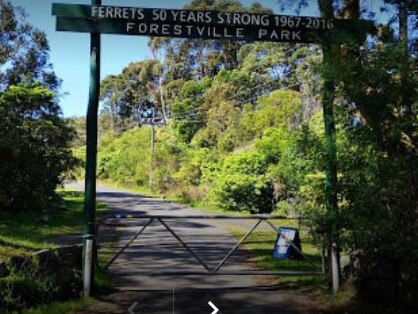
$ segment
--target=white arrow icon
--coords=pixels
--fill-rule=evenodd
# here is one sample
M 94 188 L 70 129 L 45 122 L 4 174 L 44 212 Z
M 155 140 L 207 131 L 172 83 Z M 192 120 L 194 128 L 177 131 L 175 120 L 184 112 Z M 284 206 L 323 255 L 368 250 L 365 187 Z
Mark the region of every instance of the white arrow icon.
M 134 309 L 137 307 L 138 303 L 139 302 L 135 302 L 127 309 L 129 310 L 127 310 L 129 314 L 135 314 Z
M 210 314 L 215 314 L 219 312 L 219 309 L 210 301 L 209 300 L 208 304 L 213 310 L 214 311 Z

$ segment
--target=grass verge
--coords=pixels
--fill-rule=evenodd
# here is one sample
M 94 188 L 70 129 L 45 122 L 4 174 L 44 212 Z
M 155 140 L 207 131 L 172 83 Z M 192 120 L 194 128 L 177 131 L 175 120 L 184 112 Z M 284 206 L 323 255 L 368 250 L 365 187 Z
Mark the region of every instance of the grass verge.
M 0 261 L 14 255 L 26 255 L 38 250 L 57 247 L 51 240 L 62 236 L 73 235 L 82 233 L 83 217 L 83 208 L 84 196 L 82 192 L 66 191 L 59 191 L 58 193 L 64 200 L 65 204 L 65 208 L 58 208 L 51 210 L 46 213 L 38 212 L 10 212 L 0 211 Z M 106 211 L 105 205 L 99 202 L 97 208 L 97 214 L 99 215 Z
M 64 236 L 81 235 L 84 218 L 83 212 L 84 202 L 84 193 L 72 191 L 61 190 L 57 192 L 65 202 L 65 207 L 52 209 L 47 212 L 10 212 L 0 211 L 0 261 L 6 261 L 12 256 L 25 256 L 42 249 L 55 248 L 54 240 Z M 85 298 L 42 305 L 38 307 L 24 310 L 21 313 L 64 313 L 81 308 L 93 302 L 93 299 Z M 95 274 L 95 284 L 99 291 L 109 288 L 109 279 L 106 273 L 99 270 Z M 98 202 L 97 207 L 97 216 L 104 214 L 107 210 L 106 206 L 102 203 Z M 80 241 L 78 237 L 76 241 Z
M 280 221 L 274 220 L 274 225 L 278 226 L 299 228 L 302 250 L 309 261 L 302 259 L 301 260 L 279 259 L 273 258 L 273 252 L 277 235 L 276 231 L 263 224 L 244 242 L 243 247 L 251 252 L 251 261 L 255 261 L 260 270 L 282 271 L 321 271 L 321 252 L 318 243 L 316 243 L 306 228 L 299 226 L 297 221 L 291 220 Z M 323 288 L 326 282 L 323 276 L 313 275 L 281 275 L 274 278 L 275 284 L 282 284 L 292 286 L 308 288 Z M 240 238 L 249 228 L 226 227 L 228 231 L 237 238 Z
M 93 303 L 95 301 L 91 298 L 80 298 L 80 299 L 63 302 L 57 302 L 46 305 L 43 305 L 35 308 L 29 309 L 22 311 L 22 314 L 43 314 L 64 313 L 68 313 L 80 309 Z

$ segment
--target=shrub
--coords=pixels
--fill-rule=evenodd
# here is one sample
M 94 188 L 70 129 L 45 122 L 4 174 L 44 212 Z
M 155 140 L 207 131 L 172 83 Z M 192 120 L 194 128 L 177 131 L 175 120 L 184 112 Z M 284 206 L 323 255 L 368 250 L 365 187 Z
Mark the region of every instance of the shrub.
M 273 210 L 276 202 L 274 194 L 274 187 L 272 182 L 265 174 L 268 168 L 268 164 L 265 156 L 258 152 L 249 151 L 241 154 L 228 156 L 224 160 L 219 170 L 212 179 L 213 184 L 212 193 L 214 198 L 224 209 L 240 211 L 249 211 L 253 213 L 268 213 Z
M 57 255 L 49 261 L 55 265 L 47 267 L 40 265 L 39 260 L 35 258 L 24 259 L 20 258 L 21 262 L 13 264 L 11 261 L 8 266 L 9 270 L 8 276 L 0 279 L 0 312 L 13 311 L 19 311 L 26 308 L 41 304 L 45 304 L 54 301 L 67 299 L 79 295 L 81 285 L 79 281 L 80 274 L 78 270 L 62 267 L 61 262 Z
M 0 95 L 0 157 L 2 161 L 0 165 L 0 177 L 14 180 L 0 180 L 0 207 L 4 209 L 38 209 L 45 208 L 50 200 L 55 194 L 55 187 L 62 182 L 63 178 L 62 174 L 74 167 L 75 161 L 69 148 L 73 137 L 74 131 L 60 115 L 60 110 L 55 100 L 55 93 L 39 84 L 12 86 Z
M 248 211 L 252 213 L 271 213 L 275 206 L 274 189 L 273 184 L 262 176 L 256 176 L 239 173 L 237 174 L 229 174 L 218 179 L 214 185 L 212 192 L 215 196 L 216 199 L 224 209 L 239 211 Z

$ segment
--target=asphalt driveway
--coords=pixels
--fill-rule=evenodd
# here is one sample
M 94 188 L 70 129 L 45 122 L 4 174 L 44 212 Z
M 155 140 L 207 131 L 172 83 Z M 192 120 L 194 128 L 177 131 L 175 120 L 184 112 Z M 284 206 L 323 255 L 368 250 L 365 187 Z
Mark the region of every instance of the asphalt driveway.
M 313 313 L 310 309 L 309 296 L 295 290 L 291 290 L 269 284 L 269 277 L 249 275 L 215 275 L 177 275 L 157 276 L 147 274 L 171 271 L 188 272 L 204 271 L 204 269 L 159 221 L 154 221 L 146 229 L 109 267 L 111 282 L 116 291 L 108 295 L 99 297 L 99 302 L 77 313 L 142 313 L 210 313 L 214 311 L 208 304 L 209 300 L 219 308 L 219 313 Z M 163 220 L 210 268 L 214 268 L 238 241 L 225 230 L 225 221 L 220 224 L 218 220 L 169 219 Z M 97 197 L 108 205 L 113 213 L 124 215 L 136 214 L 173 216 L 178 217 L 203 214 L 197 210 L 186 206 L 112 188 L 98 186 Z M 147 223 L 149 219 L 110 219 L 107 226 L 99 236 L 102 242 L 110 238 L 115 239 L 115 235 L 109 238 L 109 229 L 116 233 L 118 248 L 122 247 Z M 223 267 L 223 271 L 253 270 L 257 268 L 249 259 L 250 253 L 240 248 Z M 243 222 L 238 220 L 227 221 L 228 224 L 235 225 Z M 74 184 L 70 188 L 82 190 L 82 185 Z

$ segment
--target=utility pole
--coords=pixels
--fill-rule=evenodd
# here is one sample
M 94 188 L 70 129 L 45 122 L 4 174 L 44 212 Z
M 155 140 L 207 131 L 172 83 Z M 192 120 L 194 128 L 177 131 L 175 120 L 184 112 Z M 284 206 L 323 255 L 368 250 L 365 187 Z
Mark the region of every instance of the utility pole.
M 149 181 L 149 185 L 152 186 L 153 180 L 153 160 L 155 145 L 155 126 L 154 109 L 152 112 L 152 116 L 150 126 L 150 170 Z
M 154 152 L 155 146 L 155 125 L 153 120 L 151 123 L 151 140 L 150 149 L 151 157 L 152 157 Z
M 100 84 L 100 63 L 101 37 L 99 33 L 91 33 L 90 38 L 91 42 L 90 55 L 90 77 L 89 98 L 87 114 L 87 137 L 85 183 L 84 210 L 84 224 L 83 233 L 84 237 L 83 246 L 83 292 L 84 296 L 90 296 L 94 272 L 94 262 L 96 246 L 95 216 L 96 206 L 96 178 L 97 156 L 97 127 Z M 92 5 L 101 5 L 101 0 L 92 0 Z

